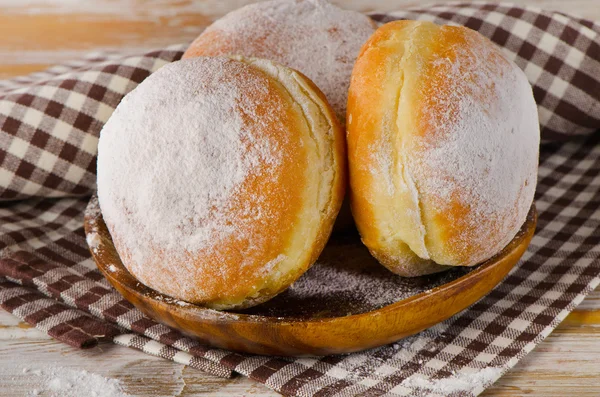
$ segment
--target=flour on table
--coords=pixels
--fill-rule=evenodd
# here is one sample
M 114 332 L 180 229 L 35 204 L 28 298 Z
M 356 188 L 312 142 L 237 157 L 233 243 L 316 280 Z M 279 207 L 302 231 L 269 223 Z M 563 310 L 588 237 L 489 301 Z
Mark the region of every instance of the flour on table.
M 27 367 L 23 368 L 22 373 L 28 376 L 36 386 L 26 396 L 36 396 L 40 395 L 52 397 L 127 397 L 130 396 L 122 391 L 119 380 L 107 378 L 100 375 L 90 373 L 85 370 L 77 370 L 55 366 L 46 366 L 42 367 Z
M 470 373 L 461 372 L 453 374 L 452 376 L 446 378 L 434 379 L 428 378 L 420 374 L 415 374 L 404 380 L 401 385 L 412 388 L 424 389 L 431 393 L 437 393 L 442 395 L 446 395 L 457 392 L 469 392 L 490 384 L 501 376 L 503 369 L 496 367 L 487 367 Z

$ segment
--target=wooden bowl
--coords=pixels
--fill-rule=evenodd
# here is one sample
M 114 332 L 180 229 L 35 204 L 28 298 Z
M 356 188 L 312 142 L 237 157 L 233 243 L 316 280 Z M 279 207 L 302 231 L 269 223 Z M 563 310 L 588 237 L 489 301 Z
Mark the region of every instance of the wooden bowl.
M 387 344 L 419 332 L 444 320 L 468 307 L 491 291 L 508 273 L 518 261 L 528 247 L 536 226 L 536 211 L 533 205 L 521 230 L 502 252 L 489 260 L 473 268 L 457 268 L 439 274 L 407 279 L 392 274 L 374 260 L 361 243 L 357 235 L 346 235 L 332 239 L 315 265 L 285 292 L 267 302 L 253 308 L 237 312 L 220 312 L 177 300 L 148 288 L 131 275 L 120 260 L 96 203 L 92 200 L 86 213 L 85 228 L 95 262 L 107 279 L 125 298 L 150 317 L 212 346 L 247 353 L 288 356 L 310 355 L 314 356 L 355 352 Z

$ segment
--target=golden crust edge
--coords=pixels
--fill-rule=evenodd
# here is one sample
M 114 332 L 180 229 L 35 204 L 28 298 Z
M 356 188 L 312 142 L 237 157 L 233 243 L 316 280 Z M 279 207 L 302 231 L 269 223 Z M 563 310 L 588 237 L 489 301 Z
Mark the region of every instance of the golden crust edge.
M 258 287 L 255 293 L 238 302 L 225 301 L 204 302 L 205 306 L 218 310 L 233 309 L 242 309 L 257 305 L 269 300 L 286 289 L 312 266 L 324 248 L 330 235 L 345 194 L 346 174 L 345 138 L 337 117 L 323 94 L 314 83 L 300 72 L 268 60 L 238 56 L 231 56 L 230 58 L 247 64 L 263 72 L 267 77 L 280 85 L 287 93 L 295 105 L 299 105 L 302 100 L 314 105 L 319 111 L 317 115 L 329 125 L 330 134 L 323 134 L 318 131 L 313 131 L 313 126 L 307 119 L 304 111 L 300 111 L 313 141 L 319 137 L 330 135 L 329 142 L 325 142 L 324 146 L 329 146 L 332 161 L 330 165 L 333 175 L 330 192 L 323 207 L 319 209 L 321 223 L 315 228 L 316 236 L 312 239 L 306 238 L 305 228 L 295 227 L 287 241 L 299 238 L 304 241 L 313 241 L 310 246 L 302 251 L 300 260 L 295 261 L 291 258 L 282 261 L 270 272 L 262 286 Z M 292 95 L 290 83 L 297 86 L 305 94 L 302 98 Z M 278 73 L 284 72 L 290 80 L 284 82 L 270 67 L 276 69 Z M 298 219 L 307 218 L 302 216 L 308 203 L 304 203 L 303 212 L 298 215 Z M 289 244 L 282 248 L 280 252 L 285 252 L 290 248 Z M 275 277 L 282 272 L 285 272 L 284 277 Z M 286 270 L 280 269 L 287 266 Z M 322 176 L 318 171 L 317 175 Z

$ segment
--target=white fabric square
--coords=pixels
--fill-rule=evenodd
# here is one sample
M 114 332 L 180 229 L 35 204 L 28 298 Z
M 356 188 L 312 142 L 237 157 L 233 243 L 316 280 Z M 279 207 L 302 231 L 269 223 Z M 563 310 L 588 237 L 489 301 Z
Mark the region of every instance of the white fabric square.
M 568 253 L 573 251 L 579 248 L 580 244 L 579 242 L 569 242 L 570 241 L 563 243 L 563 244 L 560 249 L 562 251 Z
M 558 22 L 562 23 L 564 25 L 568 25 L 570 20 L 569 19 L 569 18 L 563 15 L 557 13 L 553 13 L 553 19 Z
M 547 299 L 552 302 L 552 301 L 556 301 L 556 300 L 561 298 L 562 294 L 560 292 L 556 291 L 552 290 L 554 291 L 549 291 L 545 292 L 542 296 L 543 299 Z
M 43 118 L 48 116 L 43 113 L 35 109 L 31 108 L 27 108 L 25 115 L 22 121 L 23 122 L 35 128 L 37 128 L 40 124 Z
M 524 70 L 524 71 L 528 78 L 530 82 L 533 81 L 538 81 L 543 72 L 543 69 L 533 63 L 529 62 L 526 66 Z
M 65 179 L 69 181 L 74 183 L 78 183 L 85 174 L 86 172 L 87 171 L 74 164 L 70 164 L 67 173 L 62 177 Z
M 531 324 L 529 321 L 524 320 L 520 318 L 515 318 L 509 325 L 509 327 L 517 330 L 522 331 L 526 330 Z
M 90 98 L 85 95 L 81 94 L 77 92 L 71 92 L 69 96 L 69 97 L 65 103 L 65 107 L 67 107 L 77 111 L 81 111 L 82 108 L 88 98 Z
M 96 113 L 93 117 L 102 122 L 106 122 L 112 114 L 114 112 L 114 108 L 103 103 L 98 103 L 98 107 L 96 111 Z
M 575 69 L 579 69 L 581 66 L 585 58 L 585 54 L 577 48 L 570 46 L 569 51 L 565 57 L 561 58 L 566 64 L 574 68 Z
M 327 371 L 327 375 L 338 379 L 342 379 L 348 376 L 348 371 L 338 366 L 333 367 Z
M 570 85 L 559 77 L 554 77 L 552 83 L 548 89 L 548 91 L 558 98 L 562 98 L 569 87 Z
M 595 39 L 598 37 L 598 33 L 587 27 L 583 26 L 581 26 L 579 32 L 581 34 L 589 39 Z
M 531 313 L 538 314 L 545 310 L 546 310 L 547 307 L 542 305 L 536 304 L 531 304 L 527 307 L 526 311 Z
M 562 209 L 563 210 L 559 213 L 563 216 L 569 217 L 570 218 L 577 215 L 579 211 L 579 208 L 571 207 L 566 207 Z
M 512 34 L 524 40 L 526 40 L 529 38 L 529 34 L 533 26 L 529 23 L 521 20 L 516 20 L 512 29 L 511 30 L 511 34 Z
M 554 52 L 559 40 L 556 36 L 553 35 L 548 33 L 544 33 L 541 38 L 537 46 L 538 48 L 542 50 L 546 53 L 550 55 L 552 55 Z
M 52 172 L 54 169 L 54 167 L 59 158 L 55 155 L 52 153 L 45 150 L 42 150 L 39 158 L 36 164 L 37 167 L 42 169 L 48 172 Z
M 25 154 L 27 153 L 30 146 L 29 142 L 25 141 L 18 137 L 13 137 L 10 145 L 8 149 L 8 153 L 9 153 L 20 159 L 25 158 Z
M 375 375 L 384 376 L 390 375 L 398 370 L 398 368 L 386 364 L 382 364 L 381 366 L 376 369 L 374 373 Z
M 508 347 L 513 341 L 513 339 L 504 337 L 502 336 L 497 336 L 492 342 L 492 344 L 501 347 Z
M 61 120 L 56 120 L 56 122 L 51 133 L 52 136 L 58 139 L 62 140 L 66 142 L 68 139 L 73 128 L 70 124 L 68 124 Z
M 487 353 L 485 352 L 480 352 L 474 359 L 483 363 L 489 363 L 494 360 L 497 356 L 496 354 Z
M 42 188 L 42 186 L 30 180 L 28 180 L 22 188 L 22 192 L 23 194 L 32 195 L 36 195 Z
M 358 383 L 361 385 L 369 387 L 373 386 L 380 382 L 380 381 L 376 379 L 366 378 L 362 380 Z
M 98 137 L 85 133 L 82 140 L 78 147 L 82 150 L 90 154 L 95 156 L 97 153 L 98 141 Z
M 111 90 L 112 91 L 122 94 L 124 94 L 127 87 L 131 82 L 132 81 L 128 79 L 117 75 L 114 75 L 108 85 L 107 88 Z
M 2 114 L 8 116 L 10 115 L 15 105 L 14 102 L 6 100 L 0 100 L 0 114 Z
M 389 391 L 392 394 L 400 396 L 406 396 L 412 393 L 413 390 L 406 387 L 401 384 L 400 384 L 396 386 Z
M 497 26 L 501 25 L 501 21 L 505 18 L 505 15 L 497 12 L 490 12 L 485 18 L 484 20 L 489 23 Z
M 81 81 L 93 83 L 97 83 L 97 82 L 99 78 L 102 73 L 96 70 L 92 70 L 90 71 L 86 71 L 80 74 L 79 73 L 78 80 Z
M 560 278 L 560 282 L 569 285 L 573 283 L 579 277 L 575 274 L 565 274 Z
M 40 87 L 40 88 L 36 93 L 37 96 L 51 100 L 53 100 L 58 88 L 57 86 L 44 85 Z
M 430 368 L 439 369 L 440 369 L 447 365 L 447 362 L 443 361 L 434 358 L 430 360 L 426 362 L 425 361 L 425 366 Z
M 460 354 L 463 350 L 464 352 L 464 347 L 458 346 L 456 344 L 452 343 L 449 343 L 442 351 L 442 352 L 447 353 L 454 356 Z

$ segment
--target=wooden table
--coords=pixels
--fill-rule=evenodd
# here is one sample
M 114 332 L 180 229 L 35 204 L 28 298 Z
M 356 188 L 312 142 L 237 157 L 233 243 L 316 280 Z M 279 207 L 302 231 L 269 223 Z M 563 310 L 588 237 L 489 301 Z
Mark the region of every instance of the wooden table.
M 0 0 L 0 79 L 40 70 L 56 63 L 79 56 L 91 50 L 106 49 L 143 49 L 190 41 L 212 20 L 252 0 L 213 0 L 201 1 L 179 0 L 157 0 L 149 3 L 139 0 Z M 241 376 L 230 379 L 222 379 L 206 375 L 197 370 L 120 346 L 105 344 L 87 351 L 76 350 L 55 341 L 0 310 L 0 396 L 24 396 L 35 388 L 35 376 L 23 372 L 24 368 L 53 364 L 66 368 L 81 369 L 120 381 L 124 392 L 134 396 L 159 396 L 240 395 L 273 396 L 278 394 Z M 539 346 L 482 396 L 499 396 L 600 396 L 600 289 L 589 297 Z M 600 7 L 597 0 L 511 0 L 516 2 L 569 12 L 600 20 Z M 420 1 L 398 0 L 351 0 L 334 2 L 346 8 L 363 11 L 392 10 L 407 5 L 417 5 Z

